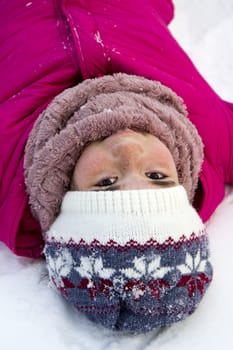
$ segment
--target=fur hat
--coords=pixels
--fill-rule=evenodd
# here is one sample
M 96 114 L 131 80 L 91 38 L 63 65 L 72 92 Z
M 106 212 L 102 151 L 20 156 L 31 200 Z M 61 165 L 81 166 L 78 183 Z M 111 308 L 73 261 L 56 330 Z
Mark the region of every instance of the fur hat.
M 65 91 L 56 97 L 39 117 L 34 126 L 28 140 L 25 151 L 25 180 L 32 212 L 40 223 L 43 233 L 47 230 L 54 221 L 59 212 L 63 196 L 69 189 L 73 171 L 77 161 L 87 143 L 106 137 L 121 129 L 130 128 L 148 132 L 159 138 L 169 149 L 174 159 L 178 174 L 179 182 L 185 187 L 190 201 L 192 201 L 196 188 L 203 155 L 203 145 L 196 129 L 188 119 L 186 109 L 182 100 L 170 89 L 158 82 L 149 80 L 141 77 L 119 73 L 109 76 L 87 80 Z

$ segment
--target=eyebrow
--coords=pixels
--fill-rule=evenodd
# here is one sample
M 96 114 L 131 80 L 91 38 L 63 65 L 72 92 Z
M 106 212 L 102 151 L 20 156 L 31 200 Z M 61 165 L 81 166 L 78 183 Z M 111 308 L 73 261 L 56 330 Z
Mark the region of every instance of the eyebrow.
M 171 180 L 167 181 L 159 181 L 153 180 L 151 183 L 155 185 L 159 185 L 163 187 L 175 186 L 176 184 L 176 182 Z M 114 186 L 107 187 L 104 189 L 99 189 L 93 190 L 97 192 L 100 191 L 112 191 L 121 190 L 119 185 L 112 185 Z
M 101 189 L 93 190 L 97 192 L 100 191 L 113 191 L 120 190 L 120 186 L 118 185 L 112 185 L 114 186 L 107 187 L 103 189 L 99 188 Z
M 166 181 L 161 181 L 153 180 L 152 184 L 158 185 L 166 187 L 172 186 L 176 185 L 176 182 L 171 180 L 166 180 L 168 181 L 164 180 Z

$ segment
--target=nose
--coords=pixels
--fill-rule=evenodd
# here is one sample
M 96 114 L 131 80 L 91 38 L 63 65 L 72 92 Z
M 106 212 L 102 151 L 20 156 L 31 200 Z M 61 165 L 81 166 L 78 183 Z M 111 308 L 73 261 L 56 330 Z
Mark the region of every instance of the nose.
M 122 169 L 127 170 L 125 169 L 135 168 L 139 166 L 139 164 L 144 152 L 144 150 L 143 146 L 139 143 L 135 141 L 125 139 L 120 142 L 115 144 L 112 151 L 113 156 L 118 160 L 120 164 Z
M 145 169 L 145 157 L 147 157 L 147 151 L 145 145 L 145 141 L 142 135 L 133 132 L 129 133 L 125 132 L 121 134 L 120 133 L 110 140 L 112 142 L 108 145 L 114 159 L 116 160 L 120 170 L 119 185 L 121 190 L 148 189 L 154 188 L 154 186 L 148 179 L 144 173 Z
M 119 140 L 116 140 L 113 146 L 113 151 L 114 155 L 118 155 L 120 151 L 124 153 L 128 151 L 129 155 L 133 153 L 131 152 L 141 152 L 143 151 L 143 147 L 141 143 L 140 144 L 137 140 L 133 140 L 129 137 L 126 137 Z
M 120 188 L 120 190 L 131 190 L 150 189 L 155 189 L 155 185 L 154 185 L 148 181 L 146 177 L 136 172 L 132 172 L 129 172 L 120 179 L 120 184 L 119 182 Z

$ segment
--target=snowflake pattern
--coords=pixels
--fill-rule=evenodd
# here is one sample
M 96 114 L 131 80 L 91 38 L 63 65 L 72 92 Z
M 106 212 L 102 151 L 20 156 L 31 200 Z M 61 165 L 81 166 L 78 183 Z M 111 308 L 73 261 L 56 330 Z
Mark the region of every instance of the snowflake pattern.
M 72 255 L 67 247 L 62 249 L 57 249 L 54 255 L 48 255 L 47 258 L 47 264 L 49 272 L 50 277 L 51 276 L 54 283 L 57 287 L 64 287 L 64 282 L 63 284 L 64 277 L 66 278 L 70 273 L 73 267 L 73 263 L 74 263 Z
M 209 284 L 211 280 L 205 273 L 207 269 L 208 261 L 205 259 L 201 259 L 201 252 L 199 248 L 195 256 L 194 256 L 187 251 L 186 256 L 185 263 L 177 266 L 180 271 L 182 275 L 178 283 L 177 282 L 177 287 L 187 287 L 189 297 L 193 297 L 197 289 L 201 295 L 203 294 L 205 285 Z
M 109 268 L 104 268 L 103 263 L 102 257 L 98 257 L 96 258 L 92 256 L 88 257 L 81 256 L 80 260 L 81 262 L 80 266 L 74 268 L 82 277 L 92 278 L 92 276 L 97 276 L 101 278 L 110 278 L 115 271 L 115 269 Z
M 114 286 L 110 279 L 112 275 L 115 271 L 115 269 L 109 268 L 104 268 L 103 263 L 102 257 L 92 257 L 94 256 L 86 257 L 82 256 L 79 261 L 81 261 L 80 266 L 74 268 L 79 273 L 82 278 L 78 287 L 82 289 L 86 289 L 89 290 L 89 294 L 92 299 L 96 297 L 98 290 L 105 295 L 108 296 L 110 295 L 110 289 Z M 99 284 L 94 280 L 99 277 Z
M 128 278 L 132 279 L 132 278 L 136 279 L 144 277 L 151 279 L 163 278 L 167 272 L 171 271 L 171 267 L 161 267 L 161 256 L 157 255 L 152 259 L 145 256 L 139 257 L 141 258 L 135 257 L 133 260 L 133 267 L 131 268 L 121 269 L 121 272 Z
M 163 277 L 173 268 L 169 267 L 161 267 L 161 256 L 157 255 L 152 258 L 145 256 L 139 257 L 141 258 L 135 257 L 133 260 L 133 267 L 121 269 L 121 271 L 127 278 L 128 282 L 124 286 L 124 290 L 131 293 L 134 300 L 140 300 L 141 297 L 143 297 L 145 292 L 149 293 L 153 297 L 158 300 L 160 298 L 161 294 L 165 292 L 165 289 L 170 287 L 169 283 Z M 142 279 L 145 281 L 143 283 Z
M 65 297 L 69 298 L 69 292 L 82 293 L 82 300 L 88 295 L 92 301 L 99 297 L 112 299 L 116 295 L 121 296 L 122 300 L 139 302 L 141 300 L 150 300 L 156 302 L 160 301 L 165 295 L 172 301 L 173 296 L 169 294 L 175 287 L 180 290 L 183 297 L 196 298 L 198 293 L 200 298 L 211 281 L 212 275 L 212 271 L 208 259 L 208 251 L 204 244 L 200 244 L 197 250 L 184 244 L 186 252 L 178 258 L 170 261 L 179 261 L 179 264 L 172 263 L 168 266 L 164 266 L 165 257 L 178 254 L 176 250 L 168 247 L 166 251 L 162 252 L 153 248 L 148 250 L 147 253 L 138 251 L 135 247 L 131 249 L 130 253 L 125 252 L 119 253 L 114 246 L 109 253 L 105 251 L 96 251 L 81 248 L 79 253 L 75 247 L 69 248 L 65 246 L 54 247 L 54 242 L 47 245 L 45 252 L 49 270 L 50 278 Z

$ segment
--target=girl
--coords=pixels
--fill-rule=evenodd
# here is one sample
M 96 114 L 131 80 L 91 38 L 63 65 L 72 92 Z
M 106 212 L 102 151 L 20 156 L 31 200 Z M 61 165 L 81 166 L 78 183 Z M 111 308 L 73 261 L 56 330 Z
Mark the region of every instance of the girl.
M 24 183 L 23 165 L 25 144 L 35 121 L 51 100 L 60 92 L 88 78 L 99 77 L 119 72 L 134 74 L 158 81 L 169 87 L 182 97 L 187 107 L 189 120 L 195 125 L 204 145 L 204 160 L 199 174 L 202 152 L 199 137 L 194 136 L 191 148 L 195 154 L 195 139 L 198 143 L 197 158 L 188 166 L 191 176 L 197 177 L 192 183 L 189 196 L 202 219 L 206 222 L 224 196 L 224 183 L 232 183 L 231 144 L 232 116 L 232 105 L 221 100 L 199 74 L 189 59 L 171 35 L 167 27 L 173 16 L 173 6 L 171 1 L 158 1 L 154 3 L 142 1 L 135 2 L 133 8 L 130 1 L 109 2 L 97 1 L 86 2 L 78 1 L 30 2 L 20 1 L 16 4 L 4 3 L 1 16 L 4 28 L 4 39 L 2 47 L 3 58 L 1 67 L 4 84 L 1 93 L 2 102 L 1 109 L 2 116 L 1 140 L 3 144 L 1 158 L 1 229 L 1 239 L 18 255 L 38 257 L 42 254 L 44 243 L 40 226 L 47 230 L 53 220 L 43 223 L 45 214 L 41 215 L 40 225 L 31 214 Z M 167 143 L 165 153 L 172 163 L 173 177 L 169 178 L 169 187 L 180 182 L 185 185 L 180 166 L 181 157 L 175 157 Z M 90 189 L 85 183 L 83 188 L 76 176 L 82 166 L 80 162 L 73 166 L 74 175 L 69 173 L 69 182 L 64 181 L 65 189 L 69 188 L 70 182 L 73 189 Z M 94 183 L 98 188 L 100 183 L 108 186 L 115 184 L 116 176 L 110 176 Z M 121 124 L 111 132 L 128 128 L 134 132 L 143 129 L 137 126 L 132 129 L 127 125 Z M 138 288 L 126 287 L 139 294 L 148 287 L 148 282 L 142 281 L 147 287 Z M 207 286 L 211 278 L 210 267 L 202 279 Z M 174 286 L 184 283 L 179 273 L 173 281 Z M 58 214 L 57 202 L 50 214 L 50 220 Z M 163 171 L 149 176 L 155 176 L 166 182 Z M 26 176 L 31 163 L 30 155 L 25 162 Z M 165 289 L 166 283 L 172 283 L 172 277 L 163 281 L 160 289 Z M 86 275 L 77 282 L 83 286 L 88 283 Z M 178 113 L 185 114 L 179 102 L 175 108 Z M 49 245 L 47 256 L 56 260 Z M 162 95 L 165 101 L 171 93 L 167 91 Z M 159 323 L 174 322 L 174 311 L 170 320 Z M 176 96 L 172 95 L 169 103 L 174 104 Z M 191 308 L 187 307 L 186 314 L 191 312 L 196 299 Z M 28 151 L 34 157 L 29 141 Z M 91 292 L 86 288 L 89 293 L 95 294 L 96 286 Z M 158 326 L 158 323 L 154 323 L 148 328 Z M 158 143 L 158 139 L 153 139 L 152 144 Z M 200 222 L 195 228 L 201 229 Z M 39 123 L 34 128 L 36 134 Z M 110 135 L 97 135 L 103 138 Z M 63 280 L 59 287 L 64 288 Z M 181 262 L 185 265 L 184 255 Z M 111 327 L 116 323 L 109 322 Z M 33 207 L 34 214 L 39 218 Z M 104 291 L 107 286 L 101 286 Z M 168 271 L 172 276 L 173 270 Z M 31 18 L 36 18 L 32 23 Z M 132 296 L 127 296 L 132 301 Z
M 179 321 L 194 311 L 212 279 L 212 268 L 208 260 L 208 242 L 203 223 L 191 205 L 196 188 L 203 154 L 201 140 L 195 128 L 187 118 L 184 104 L 171 90 L 157 82 L 126 74 L 119 73 L 114 75 L 85 81 L 59 95 L 38 118 L 29 137 L 25 152 L 25 178 L 33 214 L 40 223 L 46 243 L 44 250 L 51 282 L 71 304 L 84 313 L 92 320 L 114 330 L 137 332 L 143 332 Z

